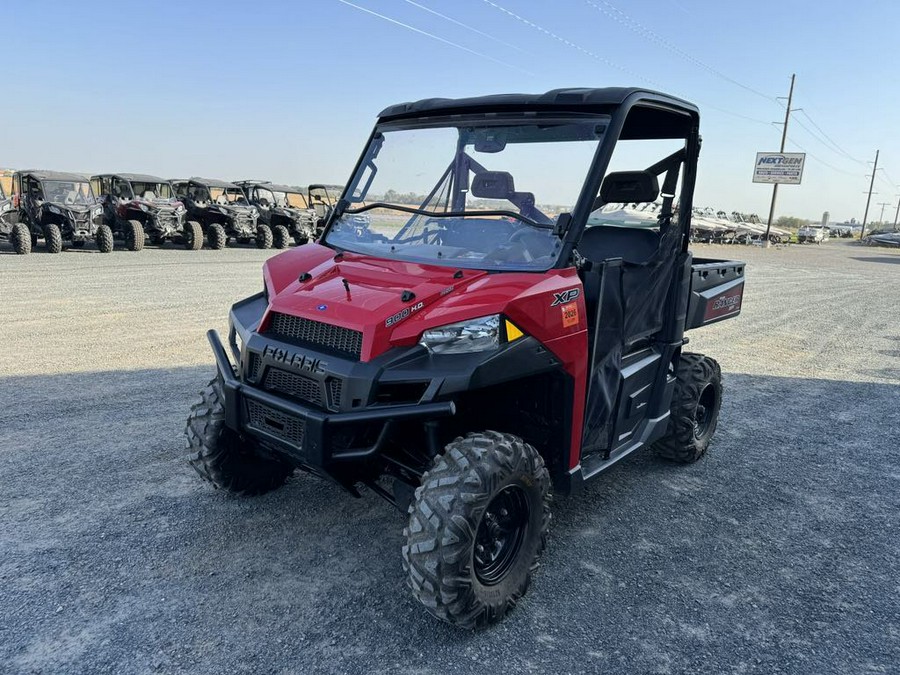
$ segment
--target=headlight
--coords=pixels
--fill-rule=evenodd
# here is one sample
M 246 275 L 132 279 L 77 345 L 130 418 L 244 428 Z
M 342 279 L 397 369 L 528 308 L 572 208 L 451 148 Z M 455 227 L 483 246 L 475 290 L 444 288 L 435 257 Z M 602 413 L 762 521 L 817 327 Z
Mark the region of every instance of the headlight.
M 96 206 L 92 208 L 91 212 L 92 216 L 96 216 L 100 215 L 102 211 L 102 207 L 98 206 Z
M 61 215 L 62 213 L 61 209 L 60 209 L 54 205 L 50 204 L 48 207 L 51 212 L 56 214 Z
M 257 217 L 259 212 L 258 211 L 255 207 L 250 210 L 251 217 Z
M 184 206 L 183 205 L 179 203 L 176 207 L 175 209 L 176 213 L 179 213 L 185 210 Z
M 148 212 L 149 210 L 148 206 L 144 204 L 140 204 L 140 209 L 144 212 Z
M 499 344 L 500 330 L 500 315 L 492 315 L 471 320 L 448 325 L 425 331 L 419 343 L 435 354 L 446 354 L 478 352 L 497 348 Z

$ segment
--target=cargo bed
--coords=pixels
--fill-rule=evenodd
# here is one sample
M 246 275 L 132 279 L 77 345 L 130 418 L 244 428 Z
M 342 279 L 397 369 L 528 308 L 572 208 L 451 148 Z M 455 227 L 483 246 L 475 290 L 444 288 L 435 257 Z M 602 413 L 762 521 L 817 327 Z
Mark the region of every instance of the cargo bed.
M 744 281 L 745 262 L 735 261 L 695 258 L 692 263 L 691 282 L 691 289 L 685 329 L 695 328 L 737 316 L 741 310 Z

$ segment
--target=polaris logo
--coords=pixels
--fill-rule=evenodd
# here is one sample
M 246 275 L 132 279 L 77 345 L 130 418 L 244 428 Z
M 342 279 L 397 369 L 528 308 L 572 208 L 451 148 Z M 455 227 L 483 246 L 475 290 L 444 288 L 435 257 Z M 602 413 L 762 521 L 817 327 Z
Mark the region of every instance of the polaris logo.
M 297 370 L 305 371 L 316 374 L 324 374 L 327 363 L 318 358 L 313 357 L 303 354 L 289 351 L 281 348 L 276 348 L 268 345 L 264 348 L 263 357 L 270 360 L 290 367 Z
M 573 301 L 580 296 L 580 288 L 574 288 L 559 293 L 553 292 L 554 299 L 550 306 L 553 307 Z
M 788 157 L 781 155 L 767 155 L 759 158 L 758 165 L 768 165 L 791 166 L 799 166 L 803 164 L 803 159 L 799 157 Z

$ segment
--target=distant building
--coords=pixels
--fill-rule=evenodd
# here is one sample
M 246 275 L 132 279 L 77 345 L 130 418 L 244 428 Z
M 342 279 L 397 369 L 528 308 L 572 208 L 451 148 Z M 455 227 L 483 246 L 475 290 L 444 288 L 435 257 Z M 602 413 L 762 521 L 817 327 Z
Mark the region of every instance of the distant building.
M 830 217 L 830 213 L 826 210 L 823 214 L 821 224 L 823 226 L 827 226 L 829 222 Z

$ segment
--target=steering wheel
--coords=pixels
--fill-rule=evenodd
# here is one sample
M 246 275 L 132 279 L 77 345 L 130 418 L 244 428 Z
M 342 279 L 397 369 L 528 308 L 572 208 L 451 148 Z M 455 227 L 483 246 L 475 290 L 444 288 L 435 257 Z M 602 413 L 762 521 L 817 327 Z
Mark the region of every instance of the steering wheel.
M 532 229 L 528 227 L 524 227 L 519 229 L 512 234 L 509 238 L 507 243 L 511 244 L 519 242 L 525 235 L 534 233 Z

